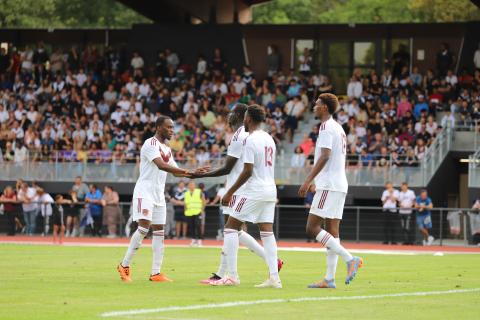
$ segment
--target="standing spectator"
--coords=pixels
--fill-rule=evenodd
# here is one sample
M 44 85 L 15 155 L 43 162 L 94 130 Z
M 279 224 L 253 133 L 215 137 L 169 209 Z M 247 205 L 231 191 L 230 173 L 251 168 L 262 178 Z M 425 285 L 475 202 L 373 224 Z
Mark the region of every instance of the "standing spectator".
M 384 226 L 384 240 L 383 244 L 397 244 L 395 240 L 395 229 L 397 225 L 398 221 L 398 216 L 396 208 L 399 194 L 397 190 L 393 188 L 393 184 L 390 182 L 385 183 L 385 189 L 382 195 L 381 199 L 383 204 Z
M 207 204 L 209 204 L 209 200 L 210 200 L 207 192 L 205 189 L 205 184 L 200 182 L 198 186 L 202 193 L 202 195 L 204 199 L 204 203 L 201 214 L 201 221 L 200 236 L 200 240 L 203 240 L 204 238 L 205 231 L 206 215 L 206 211 L 205 209 Z
M 475 51 L 473 60 L 474 64 L 475 67 L 477 71 L 480 71 L 480 44 L 479 42 L 477 50 Z
M 407 52 L 407 48 L 404 44 L 400 44 L 398 48 L 398 51 L 394 53 L 392 57 L 393 67 L 393 75 L 394 79 L 395 77 L 400 78 L 403 69 L 410 66 L 410 55 L 408 51 Z
M 101 237 L 102 219 L 102 208 L 101 206 L 102 194 L 95 184 L 90 184 L 89 188 L 89 192 L 85 196 L 85 201 L 90 214 L 93 221 L 92 236 L 97 236 Z
M 415 204 L 416 197 L 414 192 L 408 188 L 408 182 L 403 182 L 401 186 L 401 190 L 398 194 L 399 209 L 401 224 L 404 240 L 403 245 L 413 245 L 412 234 L 412 210 Z
M 171 196 L 167 193 L 165 193 L 166 207 L 166 222 L 164 227 L 165 233 L 164 231 L 165 237 L 165 238 L 170 239 L 172 239 L 174 235 L 175 231 L 175 227 L 174 210 L 173 205 L 171 201 Z
M 347 91 L 347 95 L 350 99 L 355 98 L 360 98 L 361 94 L 362 96 L 363 88 L 362 84 L 360 81 L 356 76 L 352 76 L 349 83 L 348 82 Z
M 52 204 L 54 203 L 54 199 L 52 198 L 50 194 L 46 193 L 43 188 L 38 187 L 36 188 L 37 192 L 38 201 L 40 208 L 41 216 L 43 220 L 43 230 L 42 235 L 45 236 L 49 233 L 50 226 L 49 221 L 50 223 L 50 218 L 52 215 Z
M 27 235 L 31 236 L 35 233 L 36 229 L 36 221 L 38 210 L 38 206 L 37 202 L 38 198 L 36 189 L 28 186 L 27 182 L 17 182 L 17 198 L 22 204 L 23 213 L 26 229 L 25 231 Z
M 65 200 L 69 200 L 71 205 L 66 207 L 67 209 L 65 213 L 66 221 L 66 237 L 74 236 L 73 235 L 75 226 L 78 225 L 80 212 L 82 205 L 78 203 L 77 193 L 71 189 L 70 194 L 71 200 L 69 199 L 63 199 Z
M 87 193 L 89 193 L 89 189 L 87 185 L 83 182 L 81 177 L 77 176 L 72 187 L 72 191 L 75 192 L 78 202 L 84 202 Z M 79 209 L 79 217 L 73 219 L 72 231 L 69 233 L 70 230 L 67 224 L 67 231 L 66 236 L 72 235 L 72 237 L 77 236 L 80 234 L 83 235 L 83 228 L 79 231 L 79 222 L 82 221 L 86 214 L 85 208 Z
M 440 51 L 437 53 L 436 60 L 437 71 L 439 76 L 443 77 L 447 74 L 447 70 L 453 68 L 454 61 L 454 57 L 449 48 L 449 46 L 447 43 L 443 43 L 442 42 Z
M 416 199 L 415 207 L 417 210 L 417 214 L 416 219 L 417 225 L 424 238 L 422 242 L 424 246 L 426 245 L 431 246 L 434 240 L 434 237 L 430 235 L 429 231 L 432 227 L 431 210 L 433 208 L 433 204 L 431 199 L 428 195 L 427 190 L 422 190 L 420 194 Z
M 268 77 L 272 77 L 273 75 L 277 73 L 280 67 L 280 56 L 277 49 L 275 45 L 269 45 L 267 51 L 268 52 L 267 59 L 268 73 Z
M 64 207 L 64 205 L 70 205 L 72 201 L 68 199 L 64 199 L 62 195 L 58 194 L 55 198 L 55 203 L 53 206 L 52 218 L 53 232 L 53 244 L 57 243 L 58 238 L 58 244 L 62 245 L 65 231 L 65 223 L 66 217 Z
M 188 222 L 188 226 L 192 239 L 191 246 L 201 246 L 201 242 L 200 238 L 201 232 L 201 213 L 205 205 L 205 200 L 204 196 L 199 188 L 196 188 L 196 185 L 194 181 L 190 181 L 188 185 L 188 190 L 186 190 L 184 199 L 185 207 L 185 215 Z
M 472 237 L 472 243 L 478 246 L 480 246 L 480 198 L 478 198 L 474 203 L 470 212 L 468 212 L 468 215 L 470 219 L 470 226 Z
M 140 56 L 138 52 L 134 51 L 133 56 L 130 63 L 131 66 L 134 70 L 135 71 L 143 69 L 144 65 L 144 61 L 142 57 Z
M 299 177 L 299 173 L 304 169 L 306 162 L 306 157 L 300 146 L 299 146 L 297 147 L 296 147 L 293 155 L 292 156 L 289 169 L 291 182 L 293 182 L 293 177 L 297 178 Z M 307 154 L 311 152 L 309 150 Z
M 298 126 L 298 121 L 303 115 L 305 107 L 301 100 L 299 96 L 294 96 L 293 99 L 288 102 L 285 106 L 285 112 L 286 116 L 285 127 L 290 143 L 293 143 L 293 137 Z
M 313 202 L 314 196 L 316 192 L 316 189 L 314 184 L 312 184 L 309 189 L 304 200 L 304 203 L 306 210 L 307 217 L 310 211 L 311 206 Z M 317 240 L 307 235 L 307 241 L 308 243 L 313 242 L 311 241 L 317 242 Z
M 23 226 L 20 221 L 19 217 L 17 197 L 12 187 L 7 185 L 4 190 L 2 195 L 0 195 L 0 206 L 4 205 L 3 206 L 3 210 L 6 215 L 7 219 L 7 236 L 14 236 L 17 230 L 22 230 Z
M 304 50 L 303 54 L 299 56 L 298 61 L 299 68 L 299 72 L 306 77 L 310 75 L 312 62 L 313 60 L 310 51 L 308 48 L 304 48 Z
M 109 186 L 104 186 L 104 192 L 101 202 L 103 206 L 103 225 L 107 226 L 108 233 L 107 238 L 117 238 L 117 227 L 120 222 L 120 217 L 119 196 L 117 192 L 113 190 L 113 187 Z
M 187 227 L 188 227 L 185 215 L 184 201 L 186 189 L 184 181 L 180 181 L 175 189 L 173 190 L 171 202 L 173 203 L 174 209 L 174 214 L 176 225 L 176 239 L 185 239 L 187 232 Z

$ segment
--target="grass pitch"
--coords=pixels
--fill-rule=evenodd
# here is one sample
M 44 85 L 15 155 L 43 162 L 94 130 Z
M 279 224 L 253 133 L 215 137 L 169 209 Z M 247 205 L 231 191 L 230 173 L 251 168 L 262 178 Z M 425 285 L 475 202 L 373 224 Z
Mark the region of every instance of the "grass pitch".
M 421 296 L 381 297 L 364 300 L 343 300 L 343 297 L 470 289 L 480 288 L 480 255 L 456 255 L 434 256 L 430 254 L 420 255 L 361 255 L 366 262 L 351 286 L 344 285 L 345 267 L 340 258 L 337 274 L 337 290 L 307 289 L 306 285 L 323 277 L 325 268 L 325 254 L 318 252 L 302 252 L 280 251 L 279 255 L 286 263 L 281 273 L 284 289 L 257 289 L 252 287 L 266 279 L 267 268 L 259 258 L 246 250 L 239 250 L 239 271 L 242 283 L 240 287 L 212 287 L 201 285 L 197 282 L 216 270 L 219 259 L 219 248 L 166 248 L 163 271 L 176 282 L 170 283 L 153 283 L 148 281 L 151 261 L 151 250 L 146 247 L 139 250 L 132 266 L 133 283 L 122 283 L 115 268 L 125 252 L 123 247 L 67 247 L 0 244 L 0 319 L 229 319 L 388 319 L 474 319 L 478 317 L 478 304 L 480 300 L 480 291 Z M 225 303 L 230 302 L 304 298 L 308 297 L 338 297 L 339 300 L 289 302 L 281 301 L 274 303 L 191 310 L 164 311 L 151 313 L 127 315 L 105 318 L 101 316 L 105 312 Z

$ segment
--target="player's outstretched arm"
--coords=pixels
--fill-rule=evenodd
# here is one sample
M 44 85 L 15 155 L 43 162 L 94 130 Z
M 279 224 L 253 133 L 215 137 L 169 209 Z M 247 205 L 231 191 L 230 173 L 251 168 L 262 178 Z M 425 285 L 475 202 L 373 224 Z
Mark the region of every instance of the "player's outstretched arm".
M 301 197 L 305 197 L 308 190 L 314 179 L 320 172 L 322 170 L 329 159 L 330 158 L 331 150 L 327 148 L 322 148 L 321 150 L 321 154 L 318 160 L 313 167 L 309 174 L 305 180 L 304 184 L 299 188 L 298 195 Z
M 252 175 L 253 171 L 253 163 L 244 163 L 244 166 L 243 170 L 239 176 L 236 181 L 225 194 L 222 199 L 222 203 L 224 206 L 228 206 L 232 198 L 234 193 L 242 186 L 245 184 Z
M 230 156 L 227 155 L 226 160 L 223 166 L 211 171 L 200 173 L 195 172 L 192 176 L 192 178 L 216 177 L 226 175 L 230 173 L 236 163 L 238 159 L 234 157 Z
M 167 172 L 172 174 L 177 177 L 189 177 L 191 176 L 191 172 L 185 169 L 179 168 L 175 166 L 170 165 L 167 163 L 163 161 L 161 157 L 156 158 L 152 160 L 158 168 L 159 169 Z

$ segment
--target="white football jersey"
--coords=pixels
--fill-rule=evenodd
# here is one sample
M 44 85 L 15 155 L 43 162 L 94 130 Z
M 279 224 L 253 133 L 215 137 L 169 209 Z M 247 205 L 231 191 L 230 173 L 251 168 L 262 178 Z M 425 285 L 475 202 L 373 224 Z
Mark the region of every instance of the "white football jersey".
M 253 171 L 252 175 L 238 194 L 244 196 L 248 199 L 266 201 L 277 201 L 277 191 L 274 177 L 274 173 L 276 150 L 276 146 L 272 137 L 266 132 L 262 130 L 257 130 L 249 134 L 249 135 L 244 141 L 243 159 L 243 163 L 253 163 Z
M 152 200 L 155 206 L 164 206 L 166 205 L 164 193 L 167 172 L 159 169 L 153 160 L 161 157 L 163 161 L 169 164 L 169 165 L 177 167 L 171 149 L 166 145 L 160 142 L 154 137 L 145 140 L 140 152 L 140 174 L 134 189 L 133 198 L 140 198 Z
M 345 166 L 346 159 L 347 139 L 344 131 L 341 125 L 335 121 L 331 116 L 329 119 L 320 125 L 319 132 L 315 148 L 315 155 L 314 162 L 316 163 L 320 157 L 322 148 L 330 149 L 331 151 L 330 157 L 324 167 L 315 178 L 315 185 L 317 190 L 327 190 L 347 193 L 348 189 L 348 182 L 346 177 Z
M 238 159 L 235 164 L 231 171 L 227 176 L 226 187 L 227 190 L 235 183 L 243 169 L 243 162 L 242 157 L 244 145 L 243 144 L 244 140 L 248 137 L 249 133 L 245 131 L 244 126 L 239 127 L 230 141 L 227 151 L 227 155 Z M 242 187 L 235 193 L 238 193 L 243 187 Z

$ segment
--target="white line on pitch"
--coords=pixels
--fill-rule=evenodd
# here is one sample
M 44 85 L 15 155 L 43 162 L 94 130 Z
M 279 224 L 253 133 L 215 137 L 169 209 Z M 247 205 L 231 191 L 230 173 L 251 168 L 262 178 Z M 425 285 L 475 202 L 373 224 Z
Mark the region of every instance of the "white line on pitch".
M 438 295 L 462 293 L 480 292 L 480 288 L 474 288 L 472 289 L 464 289 L 441 291 L 415 292 L 411 292 L 388 294 L 372 295 L 354 296 L 332 297 L 306 297 L 286 299 L 273 299 L 250 301 L 240 301 L 220 303 L 194 305 L 165 307 L 161 308 L 147 309 L 140 309 L 124 311 L 115 311 L 102 313 L 100 316 L 105 317 L 110 317 L 127 316 L 144 314 L 159 313 L 175 311 L 183 311 L 192 310 L 211 309 L 233 307 L 251 305 L 270 304 L 291 302 L 326 301 L 349 300 L 361 300 L 385 298 L 398 297 L 423 296 Z

